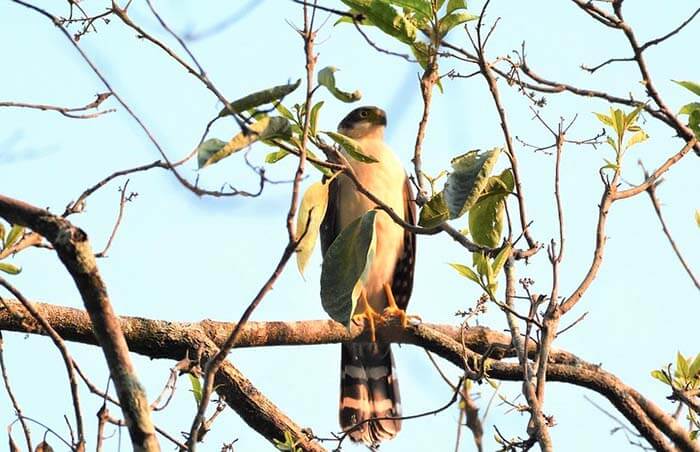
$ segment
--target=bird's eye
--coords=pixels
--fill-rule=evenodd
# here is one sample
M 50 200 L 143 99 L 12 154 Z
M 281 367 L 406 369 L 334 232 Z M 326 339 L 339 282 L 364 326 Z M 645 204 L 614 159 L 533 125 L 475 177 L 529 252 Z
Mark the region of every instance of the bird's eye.
M 368 115 L 369 114 L 367 110 L 361 110 L 360 113 L 359 112 L 361 118 L 366 118 Z

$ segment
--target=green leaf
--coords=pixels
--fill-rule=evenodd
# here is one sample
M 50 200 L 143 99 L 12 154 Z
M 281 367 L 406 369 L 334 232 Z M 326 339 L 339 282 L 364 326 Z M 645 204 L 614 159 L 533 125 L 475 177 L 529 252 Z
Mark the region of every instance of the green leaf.
M 12 264 L 3 262 L 0 262 L 0 271 L 13 275 L 18 275 L 21 271 L 21 267 L 16 266 Z
M 679 352 L 677 352 L 676 363 L 677 370 L 680 377 L 687 380 L 689 377 L 689 370 L 688 363 L 684 356 Z
M 442 192 L 440 192 L 432 197 L 421 209 L 419 216 L 419 225 L 428 228 L 433 228 L 440 225 L 449 219 L 449 211 Z
M 651 376 L 656 379 L 668 385 L 671 385 L 671 381 L 667 374 L 664 372 L 660 370 L 654 370 L 651 372 Z
M 197 405 L 201 404 L 203 395 L 203 390 L 202 385 L 199 379 L 195 376 L 191 374 L 188 374 L 191 384 L 192 392 L 196 401 Z
M 334 73 L 339 70 L 331 65 L 319 71 L 317 78 L 319 84 L 327 88 L 332 95 L 343 102 L 350 103 L 360 100 L 362 96 L 360 91 L 356 90 L 351 93 L 337 88 Z
M 439 32 L 441 37 L 443 37 L 451 30 L 457 26 L 464 23 L 477 19 L 480 17 L 464 12 L 455 12 L 450 14 L 449 14 L 441 19 L 439 25 Z
M 198 161 L 200 169 L 215 163 L 248 146 L 259 140 L 267 140 L 275 138 L 285 138 L 291 136 L 291 129 L 289 121 L 285 118 L 281 117 L 266 117 L 261 120 L 249 126 L 247 133 L 243 131 L 236 135 L 227 143 L 222 144 L 222 140 L 212 139 L 208 140 L 203 143 L 197 149 Z
M 430 49 L 429 45 L 425 43 L 420 41 L 416 41 L 411 47 L 411 51 L 418 62 L 422 69 L 426 69 L 429 61 Z
M 625 119 L 625 113 L 620 109 L 611 110 L 611 115 L 613 122 L 613 128 L 616 132 L 619 138 L 623 135 L 626 128 Z
M 295 119 L 293 115 L 283 104 L 279 103 L 275 106 L 275 108 L 280 115 L 289 120 L 293 122 L 295 121 Z
M 381 0 L 340 0 L 345 4 L 354 10 L 368 17 L 370 21 L 384 32 L 402 42 L 410 45 L 416 40 L 417 32 L 417 28 L 406 17 L 391 6 L 388 2 Z
M 352 317 L 375 253 L 376 243 L 374 230 L 376 210 L 371 210 L 352 222 L 338 235 L 325 254 L 322 266 L 321 281 L 321 294 L 322 306 L 332 319 L 348 327 Z
M 473 252 L 472 255 L 473 263 L 476 268 L 479 275 L 486 278 L 491 270 L 490 264 L 489 266 L 488 261 L 483 252 Z
M 700 353 L 697 354 L 695 358 L 690 365 L 688 373 L 689 375 L 689 379 L 693 379 L 699 377 L 700 377 Z
M 690 113 L 689 117 L 688 126 L 695 133 L 696 137 L 700 137 L 700 110 L 695 110 Z
M 494 259 L 492 266 L 493 274 L 498 276 L 505 263 L 510 256 L 512 251 L 512 246 L 508 243 L 497 255 Z
M 611 169 L 614 171 L 618 171 L 620 168 L 621 167 L 617 164 L 608 160 L 609 159 L 604 159 L 604 160 L 606 163 L 607 164 L 600 168 L 603 169 Z
M 297 89 L 301 82 L 299 78 L 295 83 L 276 86 L 271 88 L 253 93 L 229 103 L 230 109 L 225 107 L 220 112 L 218 117 L 223 117 L 231 114 L 231 109 L 236 113 L 240 113 L 255 107 L 276 101 L 281 99 Z
M 1 222 L 0 225 L 0 249 L 4 248 L 5 244 L 5 228 L 3 224 Z
M 313 162 L 311 162 L 312 166 L 313 166 L 319 171 L 326 176 L 330 177 L 334 174 L 332 170 L 326 167 L 317 164 Z M 307 149 L 307 156 L 308 156 L 315 159 L 316 160 L 322 161 L 324 159 L 319 159 L 316 154 L 315 154 L 309 149 Z
M 376 163 L 379 161 L 374 158 L 363 153 L 361 145 L 355 140 L 337 132 L 328 131 L 323 133 L 327 135 L 343 148 L 343 149 L 349 156 L 358 161 L 365 163 Z
M 637 132 L 630 138 L 625 146 L 625 150 L 648 139 L 649 137 L 645 131 L 641 130 Z
M 697 95 L 700 96 L 700 84 L 690 81 L 680 81 L 672 80 L 677 84 L 682 86 Z
M 700 228 L 700 209 L 696 209 L 695 212 L 695 220 L 698 227 Z
M 595 113 L 594 111 L 594 115 L 599 119 L 599 121 L 608 126 L 613 127 L 613 125 L 612 118 L 606 115 L 599 113 Z
M 13 225 L 10 230 L 6 237 L 5 242 L 5 248 L 8 248 L 15 244 L 22 236 L 24 232 L 25 227 L 18 225 Z
M 265 158 L 265 162 L 269 164 L 273 164 L 281 160 L 290 154 L 289 152 L 283 149 L 279 149 L 281 150 L 271 152 L 267 154 Z
M 498 246 L 504 224 L 505 216 L 505 199 L 509 192 L 499 178 L 488 178 L 488 183 L 481 196 L 477 202 L 470 208 L 468 220 L 471 235 L 474 242 L 480 245 L 492 248 Z
M 430 19 L 432 16 L 432 7 L 429 0 L 389 0 L 391 4 L 404 8 L 405 8 L 422 16 L 426 19 Z
M 310 134 L 313 136 L 317 135 L 318 130 L 317 129 L 317 121 L 319 112 L 321 108 L 324 104 L 324 101 L 320 101 L 313 106 L 311 110 L 310 117 Z
M 617 145 L 615 141 L 612 137 L 608 136 L 606 138 L 607 145 L 608 144 L 612 147 L 615 152 L 617 152 Z
M 693 111 L 698 110 L 700 110 L 700 103 L 698 102 L 695 102 L 684 105 L 678 113 L 680 115 L 690 115 Z
M 488 177 L 501 152 L 499 147 L 488 151 L 482 152 L 475 150 L 455 158 L 451 162 L 453 169 L 446 182 L 444 190 L 444 197 L 450 213 L 450 218 L 458 218 L 470 209 L 476 202 L 489 181 Z
M 320 225 L 325 215 L 328 202 L 328 189 L 329 185 L 321 182 L 316 182 L 309 187 L 302 198 L 297 218 L 296 233 L 296 239 L 300 240 L 296 248 L 297 266 L 303 278 L 305 268 L 312 253 L 319 233 Z
M 479 278 L 475 272 L 470 268 L 464 265 L 455 263 L 449 263 L 450 266 L 456 270 L 463 276 L 475 282 L 480 285 L 481 285 Z
M 639 105 L 633 110 L 629 113 L 625 115 L 625 128 L 629 131 L 631 126 L 632 127 L 633 127 L 639 114 L 642 110 L 644 106 L 645 105 Z M 632 131 L 638 131 L 636 130 L 631 130 Z
M 449 0 L 447 6 L 446 13 L 449 14 L 457 10 L 462 9 L 467 9 L 467 7 L 466 0 Z

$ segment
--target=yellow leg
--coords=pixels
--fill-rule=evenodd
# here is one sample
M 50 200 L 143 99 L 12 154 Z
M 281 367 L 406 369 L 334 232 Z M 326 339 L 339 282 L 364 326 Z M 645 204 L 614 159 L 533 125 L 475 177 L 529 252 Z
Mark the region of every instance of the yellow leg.
M 384 289 L 387 300 L 388 305 L 383 314 L 388 317 L 399 317 L 401 321 L 402 326 L 406 327 L 408 323 L 408 316 L 405 311 L 399 308 L 396 303 L 391 286 L 387 283 L 384 284 Z
M 360 313 L 353 315 L 353 319 L 358 325 L 362 321 L 367 321 L 370 329 L 371 341 L 376 343 L 376 334 L 375 317 L 381 317 L 378 313 L 372 309 L 367 300 L 366 292 L 362 289 L 355 311 Z

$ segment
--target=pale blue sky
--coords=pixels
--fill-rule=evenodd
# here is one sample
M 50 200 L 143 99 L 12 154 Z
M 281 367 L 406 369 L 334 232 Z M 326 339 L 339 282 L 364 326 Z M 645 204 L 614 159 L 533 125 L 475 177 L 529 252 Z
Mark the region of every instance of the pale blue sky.
M 129 188 L 140 195 L 128 206 L 122 226 L 108 257 L 98 261 L 117 313 L 175 321 L 236 320 L 273 269 L 286 241 L 285 219 L 289 185 L 268 185 L 260 198 L 199 199 L 185 190 L 165 170 L 132 176 Z M 670 361 L 678 349 L 687 354 L 697 353 L 698 293 L 672 253 L 646 196 L 614 204 L 609 221 L 607 254 L 600 275 L 582 301 L 562 322 L 564 326 L 588 311 L 587 319 L 554 343 L 611 371 L 670 411 L 664 386 L 649 377 L 649 371 Z M 71 120 L 54 113 L 0 108 L 0 163 L 3 193 L 59 212 L 85 188 L 115 170 L 150 162 L 160 157 L 131 118 L 112 99 L 104 104 L 119 111 L 93 120 Z M 629 55 L 624 37 L 591 20 L 570 2 L 511 2 L 493 1 L 486 22 L 502 17 L 488 50 L 492 57 L 505 54 L 526 41 L 530 65 L 542 76 L 586 87 L 603 88 L 621 96 L 643 93 L 638 74 L 630 64 L 615 64 L 591 76 L 578 66 Z M 114 20 L 79 41 L 116 89 L 148 125 L 172 159 L 186 154 L 196 143 L 207 121 L 221 108 L 214 97 L 160 51 Z M 230 99 L 304 76 L 302 42 L 286 21 L 301 24 L 301 7 L 287 0 L 266 0 L 225 31 L 191 45 L 216 86 Z M 0 8 L 0 100 L 75 106 L 85 104 L 104 88 L 69 44 L 43 17 L 5 1 Z M 389 120 L 387 140 L 408 168 L 421 109 L 417 88 L 418 66 L 370 49 L 351 26 L 332 27 L 332 17 L 318 34 L 318 68 L 337 65 L 339 85 L 364 92 L 362 103 L 385 107 Z M 261 391 L 297 422 L 324 437 L 337 429 L 338 345 L 313 347 L 236 350 L 230 357 Z M 424 149 L 426 172 L 434 174 L 448 166 L 450 158 L 467 150 L 502 145 L 503 138 L 485 82 L 479 77 L 445 82 L 445 94 L 436 93 Z M 582 278 L 591 260 L 597 207 L 602 189 L 597 171 L 610 149 L 570 146 L 565 149 L 562 184 L 568 243 L 561 277 L 562 293 L 569 294 Z M 6 333 L 6 356 L 16 391 L 25 413 L 66 434 L 63 413 L 72 416 L 61 358 L 46 339 Z M 480 292 L 445 264 L 471 261 L 469 256 L 444 235 L 419 238 L 415 290 L 409 310 L 432 322 L 457 323 L 454 312 L 470 307 Z M 607 434 L 616 425 L 582 398 L 585 394 L 612 410 L 600 396 L 568 385 L 550 384 L 545 409 L 559 423 L 551 432 L 558 450 L 633 450 L 621 434 Z M 690 265 L 700 272 L 699 233 L 692 219 L 700 191 L 697 157 L 689 156 L 672 169 L 658 192 L 666 218 Z M 252 318 L 256 320 L 325 319 L 319 299 L 320 256 L 316 253 L 303 281 L 292 262 Z M 674 110 L 694 98 L 670 79 L 700 80 L 690 49 L 696 48 L 700 30 L 696 22 L 666 44 L 649 49 L 647 57 L 658 88 Z M 83 304 L 60 262 L 47 250 L 29 250 L 14 259 L 25 271 L 11 280 L 31 299 L 79 307 Z M 451 395 L 421 350 L 407 346 L 395 349 L 405 415 L 441 406 Z M 518 147 L 534 237 L 544 242 L 557 235 L 552 187 L 553 158 Z M 455 407 L 436 416 L 406 422 L 399 437 L 381 450 L 453 450 L 458 412 Z M 179 2 L 156 2 L 165 19 L 179 32 L 203 30 L 254 2 Z M 691 13 L 698 2 L 684 0 L 650 8 L 645 2 L 625 2 L 626 17 L 643 41 L 666 33 Z M 651 169 L 678 149 L 680 141 L 653 120 L 645 118 L 650 140 L 629 152 L 623 169 L 626 181 L 640 181 L 639 158 Z M 602 128 L 590 112 L 608 109 L 604 102 L 562 95 L 549 97 L 543 116 L 552 122 L 580 114 L 571 138 L 589 138 Z M 101 250 L 111 230 L 118 202 L 117 181 L 89 199 L 86 213 L 71 218 L 89 233 L 94 247 Z M 266 450 L 272 447 L 229 410 L 218 421 L 201 450 L 218 450 L 222 442 L 238 438 L 237 450 Z M 550 143 L 521 96 L 503 83 L 501 87 L 514 134 L 536 144 Z M 238 155 L 202 172 L 200 182 L 213 188 L 229 181 L 239 188 L 257 189 L 257 180 Z M 183 379 L 170 409 L 154 416 L 157 424 L 174 434 L 189 429 L 195 405 Z M 523 435 L 527 417 L 496 403 L 489 413 L 485 432 L 486 450 L 495 450 L 493 423 L 506 435 Z M 159 393 L 172 362 L 134 358 L 150 397 Z M 102 356 L 94 347 L 70 346 L 78 362 L 101 385 L 108 379 Z M 549 292 L 550 270 L 543 251 L 528 265 L 518 265 L 518 273 L 536 280 L 535 292 Z M 351 107 L 319 92 L 325 101 L 319 126 L 330 131 Z M 172 42 L 140 1 L 129 10 L 135 20 L 164 41 Z M 82 397 L 92 442 L 100 400 L 86 394 Z M 268 170 L 270 179 L 290 179 L 295 165 L 291 157 Z M 480 322 L 500 331 L 507 326 L 502 313 L 492 307 Z M 225 140 L 237 131 L 231 120 L 218 122 L 211 135 Z M 4 391 L 0 391 L 0 424 L 7 425 L 14 416 Z M 256 145 L 249 159 L 260 164 L 269 149 Z M 448 40 L 467 47 L 465 33 L 454 30 Z M 473 69 L 444 60 L 441 73 L 454 67 L 466 74 Z M 483 408 L 493 392 L 483 385 L 478 403 Z M 507 384 L 502 392 L 512 398 L 519 393 L 519 385 Z M 406 51 L 370 30 L 380 44 Z M 93 0 L 82 5 L 99 13 L 102 3 Z M 57 13 L 65 13 L 65 3 L 47 3 Z M 474 450 L 468 433 L 460 450 Z M 322 5 L 343 8 L 338 0 L 325 0 Z M 194 164 L 181 171 L 194 179 Z M 484 2 L 471 2 L 476 14 Z M 289 101 L 302 101 L 301 89 Z M 307 184 L 319 177 L 312 171 Z

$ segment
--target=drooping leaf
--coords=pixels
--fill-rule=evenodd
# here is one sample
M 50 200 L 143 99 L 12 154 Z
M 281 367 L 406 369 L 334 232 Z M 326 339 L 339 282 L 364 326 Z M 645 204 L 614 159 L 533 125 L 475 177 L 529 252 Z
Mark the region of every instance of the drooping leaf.
M 25 227 L 18 225 L 13 225 L 10 230 L 6 237 L 5 242 L 5 249 L 15 244 L 22 236 L 24 232 Z
M 229 108 L 224 107 L 220 112 L 218 116 L 223 117 L 231 114 L 231 109 L 237 114 L 258 106 L 274 102 L 283 98 L 298 88 L 302 79 L 298 79 L 295 83 L 276 86 L 271 88 L 253 93 L 229 103 Z
M 340 70 L 332 66 L 329 66 L 319 71 L 317 78 L 319 84 L 327 88 L 332 95 L 343 102 L 350 103 L 360 100 L 362 96 L 361 92 L 358 89 L 351 93 L 340 89 L 336 86 L 336 82 L 334 73 Z
M 466 0 L 449 0 L 447 4 L 447 6 L 446 13 L 449 14 L 460 9 L 467 9 L 467 7 Z
M 460 11 L 449 14 L 441 19 L 439 25 L 439 30 L 440 36 L 444 37 L 448 32 L 457 26 L 464 23 L 477 19 L 480 17 L 461 11 Z
M 480 285 L 481 283 L 478 276 L 472 269 L 467 266 L 461 264 L 453 263 L 449 263 L 450 266 L 456 270 L 463 276 L 475 282 Z
M 671 381 L 667 374 L 664 372 L 660 370 L 654 370 L 651 372 L 651 376 L 656 379 L 668 385 L 671 385 Z
M 248 146 L 259 140 L 267 140 L 275 138 L 286 138 L 291 136 L 291 129 L 289 121 L 285 118 L 281 117 L 266 117 L 261 120 L 249 126 L 247 133 L 242 131 L 222 146 L 222 141 L 215 139 L 207 140 L 198 147 L 197 151 L 199 167 L 200 169 L 215 163 Z
M 648 139 L 650 137 L 642 130 L 641 130 L 637 132 L 630 138 L 625 146 L 625 150 Z
M 311 110 L 309 121 L 310 133 L 313 136 L 317 135 L 318 129 L 317 131 L 318 116 L 320 109 L 324 105 L 324 101 L 320 101 L 313 106 Z
M 364 153 L 360 144 L 355 140 L 340 133 L 329 131 L 323 133 L 327 135 L 343 148 L 349 156 L 358 161 L 365 163 L 376 163 L 379 161 Z
M 511 244 L 507 244 L 497 255 L 494 259 L 492 264 L 492 268 L 494 275 L 498 276 L 505 263 L 510 256 L 512 251 L 512 247 Z
M 699 96 L 700 96 L 700 84 L 690 81 L 680 81 L 672 80 L 677 84 L 682 86 L 687 89 Z
M 0 262 L 0 271 L 13 275 L 18 275 L 21 271 L 21 267 L 16 266 L 12 264 L 4 262 Z
M 397 6 L 408 9 L 410 11 L 419 14 L 422 18 L 429 19 L 432 17 L 432 8 L 430 0 L 390 0 L 390 3 Z
M 189 378 L 191 383 L 191 390 L 198 406 L 202 403 L 203 391 L 202 385 L 198 377 L 188 373 Z
M 275 163 L 281 160 L 290 154 L 289 153 L 289 152 L 283 149 L 279 149 L 281 150 L 271 152 L 266 155 L 265 160 L 266 163 L 271 164 Z
M 370 21 L 384 32 L 402 42 L 410 45 L 416 40 L 417 32 L 417 28 L 406 17 L 391 6 L 387 1 L 379 0 L 340 0 L 345 4 L 354 10 L 368 17 Z
M 444 190 L 444 197 L 450 213 L 450 218 L 458 218 L 471 208 L 477 200 L 488 182 L 488 177 L 501 152 L 500 147 L 487 151 L 481 152 L 476 150 L 471 151 L 452 160 L 453 171 L 447 179 Z
M 419 225 L 428 228 L 436 227 L 443 223 L 449 219 L 449 211 L 442 192 L 440 192 L 432 197 L 421 209 L 419 216 Z
M 303 278 L 305 268 L 312 253 L 319 233 L 320 225 L 325 215 L 328 202 L 328 183 L 316 182 L 309 187 L 303 197 L 299 209 L 296 228 L 296 239 L 300 240 L 296 250 L 297 266 Z
M 374 229 L 376 210 L 371 210 L 351 223 L 338 235 L 325 254 L 322 266 L 321 283 L 321 294 L 322 306 L 331 318 L 346 326 L 349 325 L 362 289 L 363 281 L 366 277 L 375 253 L 376 244 Z

